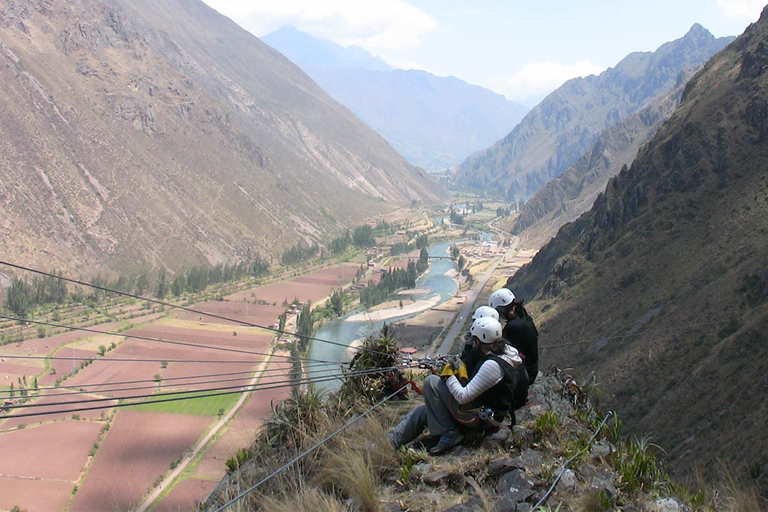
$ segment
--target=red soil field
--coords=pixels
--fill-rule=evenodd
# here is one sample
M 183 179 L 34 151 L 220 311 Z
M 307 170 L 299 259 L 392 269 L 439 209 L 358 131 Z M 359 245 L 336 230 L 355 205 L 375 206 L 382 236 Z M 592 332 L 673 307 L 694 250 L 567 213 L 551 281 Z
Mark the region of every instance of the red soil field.
M 151 380 L 155 374 L 160 373 L 160 363 L 138 362 L 94 362 L 75 376 L 66 380 L 66 385 L 71 386 L 76 386 L 84 384 L 108 384 L 111 382 L 116 382 L 138 380 Z M 132 392 L 115 392 L 103 393 L 108 396 L 122 397 L 127 395 L 138 394 L 152 390 L 141 390 Z
M 21 479 L 0 477 L 0 510 L 11 510 L 15 505 L 28 512 L 45 512 L 63 509 L 74 487 L 74 482 L 69 482 Z
M 226 460 L 234 455 L 237 450 L 250 447 L 254 434 L 255 430 L 238 428 L 234 426 L 230 426 L 224 434 L 208 449 L 203 457 L 198 463 L 193 473 L 194 478 L 199 478 L 218 481 L 226 474 L 225 465 Z M 191 504 L 204 498 L 197 494 L 192 494 L 190 491 L 187 496 L 187 502 Z
M 9 415 L 31 413 L 39 413 L 72 409 L 78 407 L 73 402 L 95 398 L 102 398 L 97 396 L 80 394 L 76 395 L 57 396 L 58 393 L 67 392 L 64 389 L 56 394 L 52 394 L 31 402 L 37 404 L 62 403 L 62 402 L 73 403 L 70 405 L 64 405 L 33 407 L 10 410 Z M 0 422 L 0 430 L 5 431 L 16 428 L 20 424 L 32 425 L 38 423 L 71 418 L 72 413 L 60 413 L 34 417 L 28 417 L 15 419 L 11 418 Z M 85 411 L 76 413 L 83 419 L 99 419 L 107 417 L 112 409 L 105 409 L 103 410 Z M 109 405 L 105 403 L 84 403 L 83 407 L 95 405 Z
M 219 301 L 210 301 L 195 306 L 195 309 L 224 316 L 253 324 L 269 327 L 276 323 L 278 318 L 285 310 L 281 301 L 277 306 L 253 304 L 246 304 L 241 302 Z M 215 323 L 227 325 L 242 325 L 235 321 L 222 320 L 199 314 L 183 311 L 174 312 L 173 316 L 183 320 L 194 321 L 202 321 L 208 323 Z
M 18 378 L 22 378 L 27 377 L 27 381 L 30 386 L 32 386 L 33 376 L 39 373 L 43 370 L 42 361 L 40 361 L 40 366 L 25 365 L 14 362 L 0 362 L 0 387 L 4 388 L 9 387 L 12 382 L 14 384 L 14 388 L 18 388 Z M 12 361 L 20 361 L 18 360 L 9 360 Z
M 250 301 L 254 299 L 267 301 L 269 303 L 276 303 L 279 307 L 285 301 L 292 302 L 296 297 L 302 302 L 308 300 L 315 301 L 330 294 L 334 290 L 352 281 L 356 275 L 357 265 L 341 265 L 325 269 L 319 270 L 309 274 L 286 281 L 275 283 L 233 294 L 225 298 L 229 301 L 238 302 L 245 298 Z
M 218 481 L 187 479 L 176 485 L 172 491 L 157 507 L 153 508 L 153 512 L 187 512 L 191 510 L 197 510 L 196 505 L 204 500 L 208 495 L 217 485 Z
M 107 357 L 136 358 L 149 358 L 169 361 L 167 369 L 161 369 L 161 362 L 102 362 L 96 361 L 65 382 L 70 386 L 85 384 L 108 384 L 112 382 L 139 380 L 152 380 L 157 373 L 165 378 L 223 373 L 239 372 L 255 369 L 258 363 L 249 364 L 213 363 L 179 363 L 171 360 L 206 359 L 220 361 L 261 361 L 264 356 L 228 352 L 216 350 L 171 345 L 142 340 L 128 339 L 115 350 L 108 352 Z M 181 329 L 164 326 L 153 326 L 134 331 L 134 333 L 163 339 L 261 352 L 268 352 L 270 337 L 262 335 L 246 335 L 232 336 L 232 333 L 189 329 Z M 108 396 L 123 397 L 133 395 L 150 394 L 152 389 L 131 391 L 106 391 L 102 393 Z M 179 382 L 177 387 L 161 388 L 164 392 L 176 389 L 201 389 L 218 387 L 215 382 L 192 386 Z M 248 381 L 223 382 L 222 386 L 243 384 Z M 215 377 L 196 380 L 215 381 Z M 165 384 L 174 384 L 172 380 Z
M 74 482 L 78 479 L 82 468 L 86 461 L 89 450 L 98 438 L 102 426 L 100 422 L 67 420 L 0 434 L 0 451 L 3 455 L 0 459 L 0 475 L 62 480 Z M 21 503 L 23 509 L 27 504 Z
M 49 362 L 50 366 L 56 370 L 56 373 L 52 375 L 50 371 L 45 373 L 39 377 L 38 382 L 40 386 L 44 386 L 53 385 L 57 379 L 73 372 L 73 361 L 71 360 L 53 360 Z M 57 353 L 57 357 L 73 357 L 96 358 L 97 353 L 93 351 L 65 348 Z M 85 361 L 83 360 L 76 360 L 74 363 L 75 368 Z
M 171 464 L 197 441 L 213 420 L 208 417 L 120 410 L 117 414 L 106 439 L 97 453 L 95 459 L 82 487 L 78 492 L 70 508 L 71 512 L 102 510 L 128 510 L 139 501 L 158 476 L 167 472 Z
M 36 338 L 25 340 L 19 348 L 16 343 L 0 347 L 0 354 L 48 355 L 60 346 L 76 340 L 90 337 L 95 335 L 92 333 L 75 330 L 58 334 L 44 338 Z M 90 329 L 106 331 L 112 330 L 120 326 L 123 322 L 111 322 L 88 327 Z
M 203 325 L 199 328 L 183 328 L 172 326 L 154 325 L 130 331 L 131 334 L 168 340 L 227 348 L 260 352 L 267 352 L 272 338 L 271 334 L 257 334 L 239 333 L 235 337 L 231 331 L 206 330 Z M 157 347 L 167 347 L 172 345 L 144 340 L 131 340 L 132 346 Z M 190 351 L 208 350 L 191 347 L 175 346 Z M 227 352 L 217 351 L 225 354 Z

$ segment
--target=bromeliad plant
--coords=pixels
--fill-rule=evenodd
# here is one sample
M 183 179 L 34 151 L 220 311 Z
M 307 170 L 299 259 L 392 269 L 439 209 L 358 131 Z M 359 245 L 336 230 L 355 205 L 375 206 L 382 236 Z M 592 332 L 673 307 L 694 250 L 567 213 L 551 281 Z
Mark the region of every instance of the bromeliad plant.
M 358 352 L 350 363 L 349 372 L 363 372 L 370 371 L 374 372 L 367 375 L 350 377 L 345 380 L 339 392 L 342 399 L 354 402 L 362 398 L 372 401 L 380 398 L 384 384 L 383 379 L 389 371 L 375 372 L 378 368 L 389 368 L 398 366 L 400 360 L 399 355 L 400 346 L 395 338 L 393 329 L 388 324 L 384 324 L 378 335 L 372 335 L 364 340 Z

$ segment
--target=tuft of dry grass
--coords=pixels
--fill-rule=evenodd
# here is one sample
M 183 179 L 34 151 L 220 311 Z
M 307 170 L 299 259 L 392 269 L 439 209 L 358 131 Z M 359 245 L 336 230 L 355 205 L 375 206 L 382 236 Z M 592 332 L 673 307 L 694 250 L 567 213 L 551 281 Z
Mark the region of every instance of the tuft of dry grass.
M 343 495 L 352 499 L 363 512 L 378 512 L 380 508 L 379 487 L 379 481 L 372 467 L 369 453 L 355 450 L 347 446 L 342 449 L 336 449 L 327 453 L 315 479 L 320 485 L 329 486 Z
M 302 491 L 298 494 L 290 496 L 280 496 L 279 498 L 264 496 L 259 497 L 262 512 L 297 512 L 301 511 L 324 512 L 346 512 L 348 509 L 344 505 L 334 498 L 318 491 L 315 489 L 310 489 Z

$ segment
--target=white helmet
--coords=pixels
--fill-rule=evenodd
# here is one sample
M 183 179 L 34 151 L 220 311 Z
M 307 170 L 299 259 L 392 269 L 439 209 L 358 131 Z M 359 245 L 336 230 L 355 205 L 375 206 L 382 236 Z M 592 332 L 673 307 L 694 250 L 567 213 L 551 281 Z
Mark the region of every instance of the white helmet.
M 510 304 L 515 300 L 515 296 L 512 291 L 507 288 L 502 288 L 492 293 L 489 299 L 489 307 L 494 308 L 501 306 L 506 306 Z
M 487 318 L 485 317 L 494 318 L 495 320 L 499 320 L 499 314 L 495 309 L 488 306 L 479 306 L 475 311 L 472 316 L 472 320 L 476 320 L 480 318 Z
M 502 328 L 500 322 L 494 318 L 486 317 L 475 320 L 470 330 L 471 335 L 479 339 L 482 343 L 489 344 L 502 339 Z

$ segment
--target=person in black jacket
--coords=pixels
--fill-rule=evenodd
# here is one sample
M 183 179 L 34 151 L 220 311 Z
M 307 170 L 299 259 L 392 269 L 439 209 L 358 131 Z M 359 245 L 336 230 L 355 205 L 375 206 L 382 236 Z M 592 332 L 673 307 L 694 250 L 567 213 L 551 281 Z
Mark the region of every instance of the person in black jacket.
M 517 349 L 519 353 L 523 355 L 525 359 L 525 365 L 528 375 L 528 381 L 529 385 L 533 384 L 538 374 L 538 332 L 532 318 L 525 309 L 522 300 L 515 298 L 511 304 L 508 314 L 508 320 L 503 329 L 503 337 L 510 345 Z

